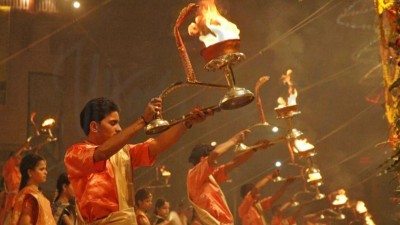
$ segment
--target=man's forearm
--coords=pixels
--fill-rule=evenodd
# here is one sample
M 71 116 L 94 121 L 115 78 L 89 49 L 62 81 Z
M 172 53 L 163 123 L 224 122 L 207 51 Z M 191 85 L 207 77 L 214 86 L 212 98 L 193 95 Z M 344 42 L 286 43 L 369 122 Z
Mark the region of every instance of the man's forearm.
M 98 162 L 99 161 L 108 159 L 113 155 L 118 152 L 121 148 L 127 144 L 130 139 L 132 139 L 137 132 L 143 129 L 143 127 L 145 124 L 144 119 L 140 118 L 121 132 L 113 136 L 98 147 L 94 153 L 94 162 Z
M 157 137 L 155 139 L 150 145 L 150 152 L 151 156 L 154 156 L 166 150 L 179 141 L 179 140 L 186 131 L 188 129 L 185 125 L 184 123 L 180 123 L 174 126 L 162 133 Z

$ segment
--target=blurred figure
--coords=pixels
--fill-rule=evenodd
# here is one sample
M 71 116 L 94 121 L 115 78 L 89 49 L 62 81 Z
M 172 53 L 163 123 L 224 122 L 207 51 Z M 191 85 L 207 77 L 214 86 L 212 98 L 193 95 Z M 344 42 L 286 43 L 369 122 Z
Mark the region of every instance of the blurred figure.
M 6 225 L 10 224 L 10 220 L 12 209 L 14 205 L 16 196 L 18 192 L 21 180 L 20 165 L 22 157 L 22 153 L 27 150 L 29 150 L 29 142 L 25 142 L 22 146 L 10 154 L 8 159 L 3 166 L 2 171 L 2 175 L 4 183 L 4 190 L 5 194 L 4 198 L 4 202 L 1 206 L 0 217 L 0 225 Z
M 302 208 L 300 207 L 293 215 L 289 216 L 285 216 L 284 213 L 285 210 L 292 205 L 292 202 L 290 201 L 283 204 L 277 204 L 273 206 L 271 210 L 272 212 L 272 214 L 271 225 L 296 225 L 296 219 Z
M 76 216 L 74 206 L 75 208 L 74 201 L 74 193 L 69 181 L 66 172 L 59 175 L 57 181 L 56 192 L 56 196 L 52 206 L 54 218 L 58 225 L 74 225 L 76 221 Z
M 156 200 L 154 212 L 155 216 L 155 222 L 152 224 L 156 225 L 158 224 L 162 225 L 166 225 L 170 223 L 169 219 L 170 211 L 170 203 L 163 198 L 160 198 Z
M 22 176 L 18 194 L 17 194 L 11 220 L 11 225 L 57 225 L 52 214 L 50 202 L 42 193 L 39 189 L 39 185 L 45 182 L 47 178 L 47 166 L 44 158 L 35 154 L 28 154 L 21 159 L 20 170 Z
M 234 220 L 232 214 L 229 209 L 222 191 L 218 184 L 227 180 L 227 173 L 245 162 L 253 155 L 257 148 L 250 148 L 239 154 L 232 160 L 225 164 L 220 166 L 216 166 L 216 159 L 228 151 L 232 147 L 244 141 L 246 134 L 250 132 L 249 130 L 243 130 L 232 137 L 225 142 L 214 147 L 210 145 L 198 145 L 193 149 L 189 158 L 189 162 L 193 163 L 194 167 L 189 170 L 187 178 L 187 190 L 189 195 L 189 199 L 194 207 L 196 214 L 203 224 L 211 225 L 214 224 L 233 224 Z M 267 148 L 270 144 L 268 141 L 260 142 L 260 148 Z
M 350 205 L 351 208 L 353 212 L 353 216 L 349 224 L 352 225 L 376 225 L 364 202 L 362 201 L 353 201 Z
M 192 215 L 189 225 L 202 225 L 202 224 L 198 216 L 197 215 L 197 214 L 194 208 L 192 210 Z
M 193 212 L 193 208 L 185 199 L 181 199 L 177 205 L 176 210 L 171 210 L 170 213 L 170 225 L 189 225 L 190 220 L 192 217 Z
M 243 199 L 239 207 L 239 216 L 242 222 L 242 225 L 264 225 L 268 224 L 263 216 L 263 213 L 271 210 L 273 204 L 279 200 L 282 196 L 288 187 L 295 179 L 291 177 L 286 179 L 284 183 L 272 196 L 268 196 L 261 199 L 260 198 L 259 190 L 263 187 L 270 181 L 271 181 L 279 176 L 279 170 L 276 170 L 270 174 L 269 174 L 255 184 L 249 183 L 242 185 L 240 192 Z
M 207 115 L 214 114 L 210 109 L 206 113 L 198 108 L 192 109 L 190 119 L 177 124 L 154 138 L 150 138 L 144 142 L 133 144 L 128 144 L 129 141 L 136 137 L 139 132 L 143 132 L 144 126 L 153 120 L 161 109 L 162 98 L 153 98 L 146 106 L 142 115 L 125 129 L 121 128 L 120 123 L 119 106 L 108 98 L 95 98 L 86 103 L 80 115 L 80 121 L 81 127 L 86 135 L 86 139 L 69 147 L 65 155 L 64 162 L 68 176 L 75 193 L 77 205 L 77 211 L 85 223 L 120 224 L 132 225 L 136 223 L 135 219 L 133 193 L 134 182 L 132 174 L 134 169 L 145 166 L 152 166 L 155 162 L 158 155 L 173 146 L 191 126 L 206 119 Z
M 136 206 L 135 210 L 137 223 L 139 225 L 151 225 L 151 223 L 147 214 L 147 211 L 151 209 L 152 205 L 152 195 L 147 189 L 143 188 L 138 190 L 135 195 L 135 202 Z

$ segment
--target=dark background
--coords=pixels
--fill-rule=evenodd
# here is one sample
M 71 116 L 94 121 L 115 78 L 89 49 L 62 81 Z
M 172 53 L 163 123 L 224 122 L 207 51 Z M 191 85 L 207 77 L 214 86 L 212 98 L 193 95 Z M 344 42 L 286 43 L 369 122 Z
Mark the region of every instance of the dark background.
M 379 56 L 378 37 L 373 1 L 365 0 L 258 0 L 234 1 L 222 0 L 216 2 L 221 14 L 240 28 L 241 50 L 248 58 L 233 67 L 238 86 L 254 90 L 254 85 L 260 76 L 267 75 L 271 78 L 261 90 L 263 105 L 268 122 L 286 128 L 286 121 L 276 118 L 274 110 L 278 96 L 287 96 L 287 87 L 280 82 L 280 75 L 292 68 L 294 83 L 298 91 L 297 100 L 301 114 L 293 118 L 293 125 L 303 132 L 310 143 L 314 144 L 318 153 L 314 159 L 321 171 L 324 183 L 320 190 L 326 194 L 341 188 L 345 188 L 350 199 L 364 201 L 377 224 L 397 224 L 397 206 L 388 200 L 394 193 L 395 185 L 390 174 L 379 177 L 377 167 L 392 153 L 388 145 L 374 146 L 388 139 L 388 126 L 384 116 L 384 99 Z M 85 137 L 79 127 L 78 118 L 80 110 L 89 99 L 100 96 L 106 96 L 115 100 L 122 108 L 121 117 L 124 126 L 140 117 L 147 102 L 172 83 L 186 79 L 173 36 L 173 28 L 180 11 L 189 1 L 173 0 L 150 0 L 144 1 L 122 0 L 96 1 L 83 1 L 80 10 L 74 11 L 67 7 L 68 0 L 58 4 L 59 12 L 50 14 L 34 12 L 12 11 L 8 17 L 9 29 L 5 32 L 9 38 L 4 40 L 6 56 L 1 62 L 7 73 L 7 99 L 1 109 L 8 121 L 15 119 L 16 127 L 10 122 L 0 124 L 1 130 L 9 130 L 2 135 L 3 160 L 11 149 L 23 142 L 24 136 L 33 134 L 27 119 L 32 111 L 38 111 L 38 121 L 48 116 L 56 117 L 58 122 L 55 129 L 60 141 L 44 147 L 43 154 L 48 158 L 50 177 L 44 188 L 50 197 L 54 189 L 54 179 L 64 170 L 62 156 L 69 145 Z M 192 148 L 196 143 L 222 142 L 237 132 L 258 122 L 259 116 L 255 102 L 242 108 L 217 113 L 201 124 L 194 126 L 175 146 L 159 156 L 155 167 L 135 170 L 137 188 L 154 184 L 156 177 L 156 167 L 164 165 L 172 174 L 169 188 L 152 189 L 156 197 L 163 196 L 171 200 L 173 206 L 186 197 L 186 175 L 190 166 L 187 159 Z M 259 152 L 246 164 L 231 172 L 232 182 L 222 185 L 232 211 L 235 215 L 240 202 L 239 189 L 243 183 L 256 181 L 273 170 L 276 161 L 283 162 L 282 175 L 297 175 L 298 170 L 287 165 L 289 154 L 285 143 L 280 143 L 265 151 Z M 218 103 L 224 92 L 217 89 L 192 87 L 177 90 L 164 99 L 164 117 L 172 119 L 187 113 L 194 106 L 208 106 Z M 182 26 L 181 32 L 198 79 L 204 82 L 226 84 L 222 71 L 209 72 L 204 69 L 205 62 L 200 55 L 202 44 L 195 38 L 187 36 L 186 27 L 194 18 L 193 13 Z M 290 187 L 282 201 L 289 199 L 292 194 L 302 189 L 302 185 L 300 181 Z M 262 194 L 271 194 L 279 187 L 280 183 L 267 185 Z M 149 137 L 141 133 L 131 143 L 142 141 Z M 219 162 L 226 162 L 234 153 L 227 153 Z

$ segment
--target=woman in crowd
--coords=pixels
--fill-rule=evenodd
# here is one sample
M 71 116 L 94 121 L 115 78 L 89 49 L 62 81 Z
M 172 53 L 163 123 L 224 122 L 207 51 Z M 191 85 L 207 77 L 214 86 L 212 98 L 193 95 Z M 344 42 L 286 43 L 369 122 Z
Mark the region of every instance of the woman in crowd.
M 138 190 L 135 195 L 135 206 L 136 206 L 135 210 L 137 222 L 138 225 L 151 225 L 150 221 L 146 213 L 147 211 L 151 209 L 152 205 L 152 195 L 147 189 L 143 188 Z
M 158 198 L 155 204 L 155 208 L 154 212 L 155 214 L 155 220 L 154 225 L 168 225 L 169 223 L 170 205 L 170 203 L 163 198 Z
M 20 166 L 21 178 L 21 182 L 12 214 L 11 223 L 13 225 L 57 225 L 52 214 L 50 202 L 42 193 L 39 189 L 39 185 L 45 182 L 47 178 L 47 168 L 45 159 L 37 154 L 27 154 L 22 160 Z
M 74 201 L 74 193 L 69 181 L 66 172 L 59 175 L 57 180 L 56 193 L 56 197 L 53 204 L 53 214 L 57 225 L 75 225 L 75 213 L 73 201 Z

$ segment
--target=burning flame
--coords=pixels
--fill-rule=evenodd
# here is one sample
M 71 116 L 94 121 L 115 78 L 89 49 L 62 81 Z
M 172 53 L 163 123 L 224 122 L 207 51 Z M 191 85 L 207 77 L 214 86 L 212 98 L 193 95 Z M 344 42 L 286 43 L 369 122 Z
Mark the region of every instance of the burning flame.
M 336 194 L 335 199 L 332 203 L 332 204 L 337 206 L 340 205 L 344 205 L 348 200 L 348 196 L 347 198 L 345 190 L 341 189 L 340 191 L 339 189 L 337 196 Z
M 322 177 L 319 171 L 320 170 L 314 169 L 313 170 L 309 170 L 311 171 L 307 174 L 308 177 L 307 182 L 309 183 L 314 182 L 318 182 L 322 180 Z
M 297 139 L 294 141 L 295 149 L 298 150 L 300 152 L 304 152 L 314 149 L 314 145 L 310 144 L 307 140 L 308 139 Z
M 295 87 L 294 86 L 292 79 L 292 75 L 293 71 L 290 69 L 288 69 L 286 73 L 281 76 L 281 81 L 282 79 L 283 84 L 287 84 L 289 87 L 288 91 L 289 95 L 289 96 L 286 101 L 283 97 L 279 97 L 277 101 L 278 103 L 278 107 L 276 108 L 280 108 L 297 104 L 296 100 L 297 98 L 297 91 Z
M 165 169 L 165 166 L 161 166 L 160 169 L 161 175 L 164 177 L 170 177 L 171 176 L 171 172 Z
M 357 201 L 356 206 L 356 211 L 360 214 L 364 213 L 368 211 L 366 207 L 364 202 L 362 201 Z
M 50 118 L 46 119 L 42 124 L 42 127 L 46 129 L 49 128 L 50 128 L 55 125 L 56 121 L 52 118 Z
M 216 7 L 214 0 L 202 0 L 198 11 L 198 15 L 195 19 L 195 22 L 191 23 L 188 28 L 189 35 L 194 36 L 199 36 L 199 40 L 203 42 L 206 47 L 223 41 L 235 39 L 239 39 L 239 35 L 240 31 L 235 24 L 232 23 L 222 16 L 221 16 Z

